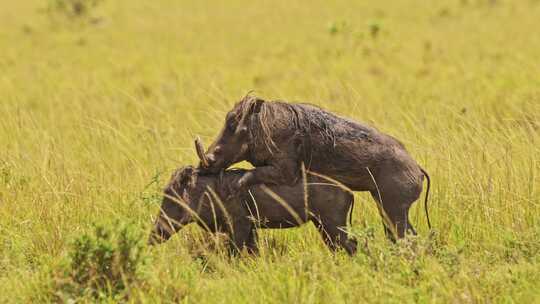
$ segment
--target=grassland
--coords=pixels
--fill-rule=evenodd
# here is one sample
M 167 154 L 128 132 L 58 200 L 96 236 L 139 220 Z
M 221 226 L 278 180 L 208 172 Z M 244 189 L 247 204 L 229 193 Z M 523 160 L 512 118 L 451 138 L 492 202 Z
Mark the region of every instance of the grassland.
M 54 273 L 67 258 L 72 239 L 91 230 L 95 221 L 113 227 L 115 222 L 132 222 L 145 235 L 159 206 L 159 193 L 175 167 L 196 162 L 191 139 L 199 133 L 207 143 L 217 134 L 227 109 L 250 89 L 266 98 L 310 102 L 370 124 L 402 140 L 413 156 L 432 174 L 431 215 L 436 231 L 430 238 L 420 203 L 410 211 L 421 237 L 395 246 L 385 240 L 375 205 L 366 194 L 357 193 L 353 231 L 370 250 L 351 258 L 342 253 L 333 256 L 326 250 L 313 227 L 261 233 L 261 256 L 230 260 L 218 252 L 208 251 L 203 261 L 192 252 L 200 251 L 205 234 L 196 228 L 189 228 L 164 245 L 147 251 L 148 264 L 141 269 L 145 279 L 132 287 L 128 300 L 133 302 L 254 303 L 341 303 L 380 302 L 525 303 L 540 302 L 540 14 L 540 1 L 256 1 L 105 1 L 88 12 L 88 16 L 64 18 L 61 13 L 45 13 L 45 1 L 29 0 L 0 3 L 0 303 L 67 301 L 69 295 L 60 298 Z M 77 300 L 92 302 L 91 296 Z

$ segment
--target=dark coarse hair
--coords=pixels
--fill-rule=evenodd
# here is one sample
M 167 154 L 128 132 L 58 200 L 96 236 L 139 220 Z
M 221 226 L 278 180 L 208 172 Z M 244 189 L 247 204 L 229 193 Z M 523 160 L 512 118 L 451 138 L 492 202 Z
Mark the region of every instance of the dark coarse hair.
M 235 105 L 235 112 L 239 120 L 244 119 L 250 119 L 249 124 L 249 130 L 252 143 L 258 145 L 264 145 L 271 154 L 279 149 L 275 142 L 276 138 L 285 136 L 295 139 L 306 148 L 311 147 L 315 135 L 317 139 L 317 145 L 323 145 L 329 147 L 335 147 L 336 137 L 355 138 L 361 137 L 365 140 L 374 129 L 370 127 L 361 125 L 348 119 L 340 117 L 324 110 L 314 105 L 306 103 L 289 103 L 282 101 L 266 101 L 251 95 L 246 95 L 242 100 Z M 360 126 L 364 131 L 358 132 Z

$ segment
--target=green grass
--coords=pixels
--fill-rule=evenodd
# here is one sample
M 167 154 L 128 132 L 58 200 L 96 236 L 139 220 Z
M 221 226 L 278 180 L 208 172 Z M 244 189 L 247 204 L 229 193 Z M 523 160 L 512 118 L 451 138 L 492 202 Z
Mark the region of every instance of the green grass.
M 385 241 L 375 204 L 365 193 L 357 193 L 353 230 L 369 250 L 349 259 L 343 252 L 334 256 L 325 249 L 314 228 L 262 232 L 260 257 L 229 259 L 219 252 L 204 251 L 204 233 L 195 228 L 186 229 L 164 245 L 148 250 L 144 279 L 131 289 L 130 302 L 253 303 L 465 302 L 540 303 L 540 36 L 538 32 L 540 1 L 318 1 L 103 1 L 86 16 L 71 18 L 45 13 L 47 1 L 3 1 L 0 10 L 0 303 L 53 302 L 58 291 L 55 274 L 65 264 L 72 240 L 92 229 L 94 223 L 134 222 L 145 236 L 159 207 L 159 194 L 174 168 L 197 161 L 191 142 L 197 133 L 208 143 L 216 136 L 228 108 L 251 89 L 264 98 L 307 101 L 370 124 L 402 140 L 411 153 L 432 176 L 431 217 L 437 233 L 429 237 L 421 204 L 415 204 L 410 213 L 421 237 L 396 246 Z M 205 259 L 196 256 L 203 249 Z M 93 302 L 91 296 L 79 300 Z

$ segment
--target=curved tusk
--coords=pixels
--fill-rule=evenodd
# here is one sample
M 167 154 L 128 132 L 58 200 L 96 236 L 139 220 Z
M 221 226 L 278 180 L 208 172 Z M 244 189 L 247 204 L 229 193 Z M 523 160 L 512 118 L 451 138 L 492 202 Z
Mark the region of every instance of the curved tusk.
M 197 136 L 195 140 L 195 146 L 196 152 L 198 156 L 201 161 L 201 163 L 204 168 L 208 168 L 209 167 L 209 163 L 205 153 L 204 152 L 204 147 L 201 140 L 199 136 Z

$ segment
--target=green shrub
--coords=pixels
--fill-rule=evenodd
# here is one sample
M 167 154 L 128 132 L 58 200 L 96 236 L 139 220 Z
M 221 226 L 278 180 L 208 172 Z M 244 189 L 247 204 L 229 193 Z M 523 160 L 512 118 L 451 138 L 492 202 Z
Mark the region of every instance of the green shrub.
M 92 232 L 81 235 L 73 241 L 68 257 L 68 262 L 59 281 L 59 294 L 63 297 L 72 297 L 89 296 L 93 298 L 121 298 L 129 296 L 130 288 L 143 282 L 144 278 L 141 270 L 146 263 L 145 252 L 145 247 L 141 233 L 131 224 L 121 224 L 117 222 L 111 227 L 103 225 L 94 225 Z

